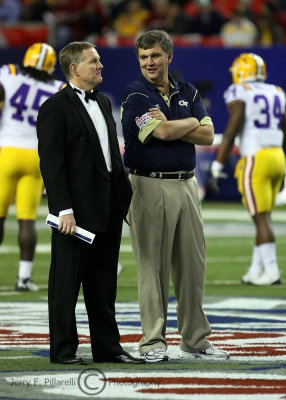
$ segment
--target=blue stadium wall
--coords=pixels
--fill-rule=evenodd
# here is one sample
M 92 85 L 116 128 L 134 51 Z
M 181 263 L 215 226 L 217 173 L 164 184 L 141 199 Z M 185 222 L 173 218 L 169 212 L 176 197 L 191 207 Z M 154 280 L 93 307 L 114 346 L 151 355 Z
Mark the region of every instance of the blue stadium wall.
M 267 81 L 279 85 L 285 89 L 286 83 L 286 47 L 282 46 L 268 48 L 234 49 L 210 47 L 180 47 L 175 49 L 173 62 L 170 67 L 170 71 L 179 73 L 182 79 L 195 83 L 199 81 L 212 81 L 213 85 L 213 89 L 207 93 L 212 105 L 210 110 L 211 116 L 215 124 L 215 129 L 217 133 L 223 132 L 227 117 L 227 112 L 223 100 L 223 92 L 230 83 L 230 78 L 228 70 L 234 58 L 242 52 L 247 52 L 252 51 L 262 56 L 266 62 L 268 75 Z M 115 105 L 120 105 L 122 93 L 127 84 L 138 77 L 139 73 L 139 66 L 133 48 L 98 48 L 104 68 L 103 73 L 103 82 L 100 89 L 109 95 Z M 0 49 L 0 63 L 20 62 L 24 56 L 25 49 Z M 58 77 L 63 78 L 58 63 L 56 71 Z
M 212 88 L 206 93 L 211 105 L 209 111 L 215 126 L 215 133 L 222 133 L 224 129 L 227 119 L 227 111 L 223 99 L 223 94 L 231 81 L 228 70 L 236 56 L 243 52 L 254 52 L 262 56 L 266 63 L 267 69 L 267 82 L 273 83 L 280 86 L 284 89 L 286 88 L 286 46 L 277 46 L 269 48 L 264 48 L 260 47 L 239 49 L 215 47 L 195 47 L 179 47 L 175 48 L 173 61 L 170 67 L 170 71 L 178 74 L 181 78 L 195 84 L 198 82 L 209 81 L 212 83 Z M 100 87 L 101 91 L 109 96 L 114 106 L 120 108 L 122 94 L 126 85 L 137 78 L 140 73 L 138 62 L 133 48 L 125 47 L 121 48 L 99 47 L 98 49 L 104 68 L 102 73 L 103 77 L 103 82 Z M 0 49 L 0 64 L 13 63 L 21 62 L 26 49 Z M 239 198 L 235 188 L 235 183 L 231 180 L 222 184 L 222 195 L 216 199 L 235 200 Z M 57 64 L 56 73 L 58 78 L 64 79 L 58 63 Z M 204 164 L 206 165 L 205 158 L 210 160 L 215 156 L 213 151 L 208 155 L 204 154 Z M 230 169 L 230 176 L 233 168 L 233 160 L 231 166 L 225 166 Z M 205 171 L 202 175 L 206 177 Z

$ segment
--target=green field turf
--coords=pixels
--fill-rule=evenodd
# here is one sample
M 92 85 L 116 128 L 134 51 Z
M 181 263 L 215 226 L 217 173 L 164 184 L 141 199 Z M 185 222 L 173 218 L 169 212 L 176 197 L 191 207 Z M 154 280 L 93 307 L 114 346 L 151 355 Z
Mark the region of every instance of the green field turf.
M 274 373 L 276 378 L 285 375 L 286 367 L 283 356 L 271 360 L 255 359 L 231 360 L 218 362 L 170 360 L 167 364 L 145 365 L 138 367 L 132 365 L 98 364 L 92 363 L 90 347 L 80 345 L 79 354 L 89 361 L 87 366 L 68 367 L 49 363 L 48 346 L 36 347 L 23 345 L 19 347 L 6 347 L 0 350 L 1 373 L 0 378 L 0 399 L 25 399 L 29 400 L 44 399 L 75 399 L 80 397 L 72 392 L 59 394 L 45 393 L 42 389 L 49 389 L 49 385 L 38 383 L 50 376 L 61 378 L 63 376 L 77 378 L 85 368 L 99 369 L 109 378 L 113 376 L 126 376 L 132 374 L 140 380 L 145 372 L 150 376 L 174 374 L 207 378 L 208 373 L 223 377 L 239 377 L 243 379 L 254 376 L 269 378 Z M 205 291 L 205 299 L 208 304 L 214 299 L 251 297 L 272 298 L 285 298 L 286 274 L 286 206 L 277 207 L 273 215 L 273 221 L 277 242 L 278 263 L 282 273 L 282 285 L 266 287 L 257 287 L 240 284 L 240 278 L 249 266 L 254 238 L 254 228 L 249 216 L 239 203 L 207 203 L 202 204 L 206 238 L 207 254 L 207 269 Z M 47 212 L 47 201 L 43 198 L 37 223 L 38 241 L 33 278 L 40 287 L 39 292 L 15 292 L 14 287 L 18 269 L 17 222 L 12 208 L 6 222 L 5 238 L 0 249 L 0 299 L 4 313 L 9 301 L 21 302 L 36 301 L 47 304 L 47 287 L 50 258 L 50 228 L 44 223 Z M 137 301 L 137 279 L 136 268 L 127 227 L 125 226 L 121 245 L 120 262 L 125 267 L 118 280 L 117 302 Z M 33 387 L 23 386 L 26 374 L 34 383 Z M 119 392 L 111 397 L 113 400 L 126 398 Z M 44 331 L 47 332 L 47 314 L 42 316 L 46 323 Z M 170 281 L 170 296 L 173 296 L 173 289 Z M 123 347 L 128 351 L 134 351 L 134 348 Z M 27 321 L 29 318 L 29 309 L 27 309 Z M 16 385 L 17 379 L 23 384 Z M 166 399 L 163 394 L 159 400 Z M 78 302 L 82 301 L 81 293 Z M 7 378 L 13 379 L 10 383 Z M 282 389 L 277 389 L 280 394 Z M 87 396 L 79 398 L 91 398 Z
M 207 267 L 205 291 L 205 295 L 281 297 L 285 295 L 286 279 L 286 206 L 278 206 L 273 213 L 273 222 L 276 235 L 278 261 L 285 284 L 267 287 L 257 287 L 240 284 L 240 278 L 249 266 L 254 238 L 254 230 L 253 225 L 248 215 L 239 203 L 202 203 L 203 215 L 205 227 L 207 255 Z M 37 223 L 38 233 L 38 243 L 33 274 L 34 281 L 40 286 L 41 290 L 35 293 L 21 293 L 13 291 L 18 269 L 17 223 L 12 207 L 6 222 L 5 236 L 0 251 L 0 300 L 44 300 L 47 296 L 47 286 L 50 257 L 49 250 L 51 228 L 45 224 L 45 219 L 47 207 L 46 199 L 43 199 Z M 127 227 L 125 226 L 121 244 L 120 261 L 124 268 L 118 280 L 118 290 L 117 301 L 137 300 L 137 279 L 136 268 Z M 171 282 L 170 281 L 170 295 L 174 295 Z

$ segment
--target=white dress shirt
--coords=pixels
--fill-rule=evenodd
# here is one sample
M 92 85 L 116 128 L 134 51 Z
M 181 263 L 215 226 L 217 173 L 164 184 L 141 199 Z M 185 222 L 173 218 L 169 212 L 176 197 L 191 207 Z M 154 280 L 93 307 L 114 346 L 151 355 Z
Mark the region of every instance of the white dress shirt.
M 76 88 L 76 92 L 82 102 L 88 113 L 94 125 L 97 132 L 104 157 L 108 171 L 111 172 L 112 168 L 110 150 L 108 135 L 108 131 L 105 119 L 99 106 L 97 102 L 89 99 L 87 103 L 85 100 L 85 91 L 81 89 L 70 83 L 70 84 L 73 89 Z M 68 209 L 60 211 L 59 216 L 65 215 L 74 213 L 72 209 Z
M 97 131 L 100 142 L 104 156 L 108 171 L 111 172 L 112 168 L 109 143 L 108 136 L 108 131 L 105 119 L 99 106 L 97 102 L 92 100 L 85 101 L 85 91 L 78 88 L 74 85 L 70 83 L 71 87 L 77 89 L 76 93 L 79 97 L 85 107 L 91 118 Z

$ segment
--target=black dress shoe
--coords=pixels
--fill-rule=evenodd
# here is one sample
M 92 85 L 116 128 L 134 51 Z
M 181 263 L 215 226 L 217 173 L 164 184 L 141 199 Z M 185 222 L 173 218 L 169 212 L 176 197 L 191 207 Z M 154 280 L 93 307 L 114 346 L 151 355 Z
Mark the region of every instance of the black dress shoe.
M 113 361 L 117 363 L 124 363 L 141 364 L 145 364 L 145 360 L 140 358 L 136 358 L 131 355 L 128 353 L 124 351 L 120 354 L 116 355 Z
M 76 365 L 74 364 L 82 365 L 86 365 L 86 361 L 80 357 L 76 355 L 71 357 L 65 358 L 63 358 L 59 360 L 55 361 L 52 362 L 54 363 L 68 365 Z

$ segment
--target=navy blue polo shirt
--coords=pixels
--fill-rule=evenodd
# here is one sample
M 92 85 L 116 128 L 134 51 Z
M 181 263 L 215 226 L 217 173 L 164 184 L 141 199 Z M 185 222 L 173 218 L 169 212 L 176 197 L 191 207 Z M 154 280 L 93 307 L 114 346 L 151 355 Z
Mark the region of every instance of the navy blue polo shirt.
M 161 93 L 158 88 L 151 83 L 142 75 L 140 79 L 128 85 L 124 92 L 121 112 L 121 116 L 125 145 L 124 162 L 126 167 L 152 171 L 164 171 L 168 172 L 186 170 L 193 170 L 196 165 L 195 145 L 180 140 L 168 141 L 159 140 L 153 137 L 152 133 L 155 128 L 161 121 L 151 118 L 148 114 L 149 109 L 156 107 L 160 109 L 165 115 L 168 120 L 176 120 L 191 117 L 196 117 L 200 122 L 204 117 L 208 116 L 199 93 L 196 88 L 187 82 L 176 81 L 169 75 L 170 85 L 170 89 L 169 98 Z

